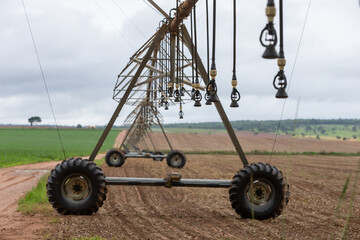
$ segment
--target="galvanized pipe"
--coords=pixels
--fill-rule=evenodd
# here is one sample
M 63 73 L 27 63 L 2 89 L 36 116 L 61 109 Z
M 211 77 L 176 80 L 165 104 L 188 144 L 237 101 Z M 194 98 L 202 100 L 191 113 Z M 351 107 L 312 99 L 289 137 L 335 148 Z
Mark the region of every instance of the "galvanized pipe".
M 178 12 L 177 16 L 174 17 L 171 23 L 171 32 L 174 34 L 176 34 L 177 29 L 184 19 L 185 18 L 189 16 L 194 6 L 198 1 L 199 0 L 186 0 L 182 3 L 181 3 L 177 10 Z
M 125 177 L 106 177 L 107 185 L 128 185 L 135 186 L 133 185 L 140 186 L 165 186 L 169 182 L 165 179 L 159 178 L 145 178 Z M 177 187 L 196 187 L 217 188 L 229 188 L 231 185 L 231 180 L 227 180 L 205 179 L 182 179 L 179 181 L 172 181 L 170 186 Z

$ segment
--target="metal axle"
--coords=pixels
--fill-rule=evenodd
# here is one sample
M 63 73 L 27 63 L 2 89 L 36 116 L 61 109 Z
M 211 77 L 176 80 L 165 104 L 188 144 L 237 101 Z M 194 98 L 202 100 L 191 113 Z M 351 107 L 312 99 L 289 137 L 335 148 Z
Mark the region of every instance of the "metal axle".
M 159 157 L 164 158 L 168 157 L 166 156 L 168 155 L 158 155 L 150 153 L 145 153 L 141 154 L 140 152 L 140 154 L 136 152 L 128 152 L 130 153 L 126 153 L 125 156 L 129 158 L 161 158 Z
M 165 179 L 159 178 L 146 178 L 124 177 L 106 177 L 107 185 L 128 185 L 135 186 L 133 185 L 140 186 L 154 186 L 177 187 L 195 187 L 218 188 L 229 188 L 231 185 L 231 180 L 227 180 L 205 179 L 187 179 L 173 180 L 166 178 Z

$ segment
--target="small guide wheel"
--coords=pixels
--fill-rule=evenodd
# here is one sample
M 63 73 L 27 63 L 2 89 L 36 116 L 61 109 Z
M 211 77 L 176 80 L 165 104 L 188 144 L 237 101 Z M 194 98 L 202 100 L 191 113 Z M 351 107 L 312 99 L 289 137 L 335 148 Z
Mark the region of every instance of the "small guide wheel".
M 124 152 L 124 151 L 113 148 L 108 151 L 105 156 L 105 160 L 108 166 L 119 167 L 121 167 L 124 163 L 126 158 Z
M 167 159 L 167 163 L 169 167 L 176 168 L 183 168 L 186 163 L 186 157 L 183 152 L 182 152 L 178 150 L 173 150 L 168 154 Z

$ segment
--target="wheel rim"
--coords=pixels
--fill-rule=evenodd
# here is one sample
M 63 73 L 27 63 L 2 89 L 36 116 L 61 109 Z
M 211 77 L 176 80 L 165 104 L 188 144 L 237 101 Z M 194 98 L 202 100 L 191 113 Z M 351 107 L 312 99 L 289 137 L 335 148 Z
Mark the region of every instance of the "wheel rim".
M 86 176 L 79 174 L 72 174 L 65 179 L 62 184 L 62 191 L 63 195 L 70 199 L 74 201 L 78 201 L 82 200 L 86 198 L 90 195 L 92 191 L 92 187 L 90 182 L 88 178 Z
M 171 162 L 173 166 L 180 166 L 182 162 L 182 157 L 178 154 L 176 154 L 171 157 Z
M 114 152 L 114 153 L 110 155 L 110 161 L 114 163 L 116 163 L 120 161 L 120 157 L 118 153 Z
M 251 182 L 246 186 L 245 191 L 245 195 L 248 201 L 254 205 L 257 206 L 262 206 L 268 204 L 274 197 L 274 188 L 272 184 L 266 180 L 262 179 L 255 179 L 251 184 Z

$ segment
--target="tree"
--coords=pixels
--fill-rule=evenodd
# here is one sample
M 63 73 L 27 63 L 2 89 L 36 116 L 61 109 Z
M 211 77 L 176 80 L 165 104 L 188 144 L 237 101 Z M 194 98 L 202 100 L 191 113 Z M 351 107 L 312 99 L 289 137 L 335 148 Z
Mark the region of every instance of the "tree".
M 42 121 L 40 117 L 38 116 L 34 116 L 30 118 L 29 117 L 28 121 L 31 125 L 32 128 L 33 124 L 34 123 L 38 123 L 36 122 L 40 123 Z
M 78 123 L 77 128 L 82 128 L 82 126 L 83 125 L 79 124 Z

